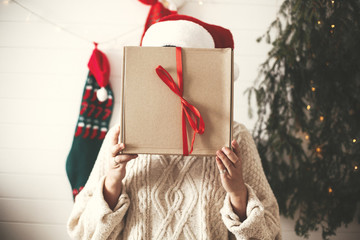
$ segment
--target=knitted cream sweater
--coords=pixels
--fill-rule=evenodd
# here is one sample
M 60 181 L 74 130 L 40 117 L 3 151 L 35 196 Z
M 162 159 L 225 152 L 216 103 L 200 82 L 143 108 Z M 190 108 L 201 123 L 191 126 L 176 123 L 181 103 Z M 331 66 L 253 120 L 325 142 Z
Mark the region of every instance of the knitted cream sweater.
M 88 181 L 84 188 L 77 197 L 68 224 L 68 232 L 73 239 L 172 239 L 217 239 L 281 239 L 278 207 L 277 202 L 263 172 L 261 162 L 253 140 L 250 134 L 243 125 L 234 122 L 234 138 L 238 140 L 241 149 L 243 165 L 243 176 L 248 189 L 247 218 L 242 223 L 233 211 L 228 196 L 222 187 L 219 174 L 214 157 L 193 157 L 150 155 L 141 155 L 127 164 L 127 174 L 123 182 L 123 191 L 114 210 L 109 208 L 103 197 L 104 177 L 108 168 L 103 156 L 105 148 L 109 148 L 110 139 L 105 138 L 102 148 Z

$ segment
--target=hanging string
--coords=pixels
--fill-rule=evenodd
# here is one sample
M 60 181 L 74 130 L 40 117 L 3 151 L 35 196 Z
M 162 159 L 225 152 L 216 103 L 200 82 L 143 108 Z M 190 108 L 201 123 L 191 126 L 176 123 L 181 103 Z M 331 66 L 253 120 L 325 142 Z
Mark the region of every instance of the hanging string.
M 69 30 L 65 28 L 59 24 L 53 21 L 46 18 L 30 9 L 22 4 L 16 0 L 11 0 L 11 1 L 31 14 L 39 18 L 45 22 L 51 25 L 56 27 L 64 32 L 68 33 L 69 34 L 86 42 L 94 44 L 93 43 L 94 41 L 87 38 L 75 32 Z M 142 25 L 138 27 L 134 28 L 124 33 L 117 35 L 117 36 L 105 41 L 97 41 L 98 44 L 103 44 L 111 42 L 121 37 L 123 37 L 136 31 L 142 29 Z

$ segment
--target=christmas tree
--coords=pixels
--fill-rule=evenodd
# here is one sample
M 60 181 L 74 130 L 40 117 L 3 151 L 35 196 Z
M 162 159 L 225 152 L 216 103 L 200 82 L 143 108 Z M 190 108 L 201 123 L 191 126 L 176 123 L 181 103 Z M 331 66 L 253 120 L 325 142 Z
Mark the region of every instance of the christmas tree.
M 256 97 L 258 118 L 254 130 L 254 137 L 261 155 L 265 172 L 277 198 L 282 216 L 296 219 L 295 231 L 300 236 L 308 237 L 311 231 L 322 230 L 323 240 L 335 234 L 338 227 L 345 226 L 354 220 L 360 197 L 360 31 L 360 0 L 284 0 L 276 19 L 270 26 L 268 30 L 258 41 L 265 40 L 273 45 L 267 59 L 261 66 L 258 80 L 254 87 L 248 89 L 249 100 L 253 93 Z

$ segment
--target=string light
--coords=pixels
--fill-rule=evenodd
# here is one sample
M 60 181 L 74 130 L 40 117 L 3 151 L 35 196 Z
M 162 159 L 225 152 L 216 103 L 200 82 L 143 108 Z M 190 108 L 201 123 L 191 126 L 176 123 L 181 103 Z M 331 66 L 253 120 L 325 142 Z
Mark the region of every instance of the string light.
M 25 10 L 29 13 L 28 19 L 29 18 L 31 18 L 29 16 L 35 16 L 39 18 L 45 22 L 55 27 L 55 31 L 59 32 L 63 31 L 86 42 L 93 44 L 94 41 L 89 39 L 85 37 L 80 34 L 78 34 L 65 28 L 59 24 L 51 20 L 50 20 L 35 12 L 16 0 L 3 0 L 2 3 L 6 5 L 9 4 L 10 1 Z M 140 29 L 138 26 L 134 28 L 113 38 L 103 41 L 97 41 L 98 44 L 103 44 L 115 41 L 120 38 L 139 30 Z
M 62 27 L 58 26 L 57 28 L 56 26 L 56 32 L 61 32 L 62 31 Z
M 199 0 L 198 4 L 201 5 L 203 5 L 204 1 L 203 3 L 203 0 Z
M 319 119 L 321 122 L 324 121 L 324 116 L 320 116 Z
M 319 147 L 317 147 L 316 150 L 317 153 L 321 153 L 321 148 Z
M 310 110 L 311 108 L 311 106 L 309 105 L 307 105 L 307 110 Z
M 334 30 L 335 26 L 333 23 L 331 26 L 330 34 L 334 34 Z
M 309 140 L 309 135 L 305 135 L 305 139 L 308 140 Z
M 356 164 L 354 167 L 354 171 L 357 171 L 358 170 L 358 166 Z
M 319 19 L 317 23 L 318 23 L 319 26 L 321 23 L 321 21 Z
M 355 138 L 352 140 L 354 144 L 355 143 L 356 143 L 357 140 Z
M 169 7 L 169 2 L 167 0 L 163 0 L 161 1 L 164 7 L 167 8 Z
M 33 14 L 29 13 L 26 18 L 25 21 L 28 22 L 29 22 L 32 15 Z
M 312 92 L 315 92 L 316 88 L 314 87 L 311 88 Z
M 334 191 L 333 190 L 330 186 L 328 189 L 329 194 L 330 194 Z

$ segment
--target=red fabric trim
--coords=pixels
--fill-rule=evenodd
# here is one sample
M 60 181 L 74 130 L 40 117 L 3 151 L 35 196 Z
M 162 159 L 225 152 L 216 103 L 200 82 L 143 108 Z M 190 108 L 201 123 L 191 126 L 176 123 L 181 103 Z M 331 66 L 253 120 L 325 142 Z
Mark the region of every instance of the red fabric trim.
M 97 43 L 94 43 L 95 47 L 88 63 L 88 67 L 90 71 L 91 74 L 93 75 L 97 82 L 100 87 L 105 87 L 109 84 L 110 66 L 109 62 L 105 54 L 101 51 L 97 49 Z
M 157 0 L 139 0 L 140 2 L 146 5 L 153 5 L 159 1 Z
M 198 24 L 204 28 L 210 33 L 213 38 L 215 44 L 215 48 L 234 48 L 234 44 L 233 37 L 230 31 L 230 30 L 227 29 L 216 25 L 208 24 L 197 19 L 186 15 L 173 14 L 173 15 L 166 16 L 162 18 L 161 18 L 159 22 L 168 21 L 184 20 L 193 22 L 197 24 Z
M 150 26 L 155 23 L 159 21 L 162 17 L 177 13 L 177 11 L 172 11 L 164 7 L 162 3 L 160 2 L 158 2 L 153 5 L 152 6 L 149 11 L 145 24 L 144 30 L 141 39 L 140 46 L 142 45 L 142 41 L 145 33 Z

